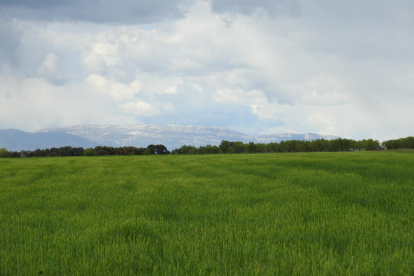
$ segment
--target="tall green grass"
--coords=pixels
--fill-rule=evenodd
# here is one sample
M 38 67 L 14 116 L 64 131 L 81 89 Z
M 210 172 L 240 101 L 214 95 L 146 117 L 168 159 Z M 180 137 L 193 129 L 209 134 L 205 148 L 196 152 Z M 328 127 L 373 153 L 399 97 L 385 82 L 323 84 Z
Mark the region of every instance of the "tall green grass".
M 414 275 L 414 154 L 408 151 L 391 152 L 316 153 L 184 156 L 133 156 L 0 159 L 0 275 L 131 275 Z

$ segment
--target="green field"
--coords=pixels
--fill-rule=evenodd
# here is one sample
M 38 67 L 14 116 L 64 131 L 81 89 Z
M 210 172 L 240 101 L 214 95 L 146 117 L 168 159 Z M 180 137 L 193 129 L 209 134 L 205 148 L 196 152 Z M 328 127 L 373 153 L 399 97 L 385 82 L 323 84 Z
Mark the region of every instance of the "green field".
M 399 151 L 395 152 L 357 152 L 276 154 L 132 156 L 90 157 L 6 158 L 0 159 L 0 275 L 260 275 L 414 275 L 414 152 Z

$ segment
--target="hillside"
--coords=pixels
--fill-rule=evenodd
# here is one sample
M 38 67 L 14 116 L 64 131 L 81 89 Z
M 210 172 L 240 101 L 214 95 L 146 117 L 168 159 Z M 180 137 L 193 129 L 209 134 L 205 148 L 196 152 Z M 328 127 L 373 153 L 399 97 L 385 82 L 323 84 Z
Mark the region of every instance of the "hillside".
M 56 147 L 70 146 L 75 147 L 81 147 L 85 148 L 98 146 L 99 144 L 95 142 L 90 141 L 82 137 L 77 136 L 66 133 L 58 132 L 30 133 L 15 129 L 6 129 L 4 130 L 0 130 L 0 148 L 5 148 L 10 151 L 32 150 Z

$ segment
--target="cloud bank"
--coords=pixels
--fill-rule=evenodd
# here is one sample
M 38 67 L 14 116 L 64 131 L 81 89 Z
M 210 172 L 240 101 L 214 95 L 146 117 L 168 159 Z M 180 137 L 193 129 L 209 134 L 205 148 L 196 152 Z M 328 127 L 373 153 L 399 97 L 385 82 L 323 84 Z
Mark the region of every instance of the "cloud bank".
M 327 1 L 215 1 L 119 1 L 115 4 L 107 1 L 0 1 L 0 128 L 17 128 L 28 131 L 41 128 L 79 124 L 128 124 L 151 123 L 157 124 L 210 125 L 231 127 L 249 134 L 263 134 L 286 132 L 331 134 L 354 139 L 370 138 L 387 139 L 413 135 L 414 124 L 411 118 L 411 106 L 414 101 L 414 54 L 413 19 L 411 15 L 414 5 L 408 1 L 348 1 L 340 4 Z

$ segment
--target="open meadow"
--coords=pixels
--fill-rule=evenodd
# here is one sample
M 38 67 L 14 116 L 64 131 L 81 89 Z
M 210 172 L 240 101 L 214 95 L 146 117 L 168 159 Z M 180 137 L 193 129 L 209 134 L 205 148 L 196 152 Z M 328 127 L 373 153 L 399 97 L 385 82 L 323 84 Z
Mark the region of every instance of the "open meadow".
M 414 151 L 385 151 L 380 152 L 360 152 L 273 154 L 132 156 L 19 158 L 0 158 L 0 275 L 260 275 L 414 275 Z

